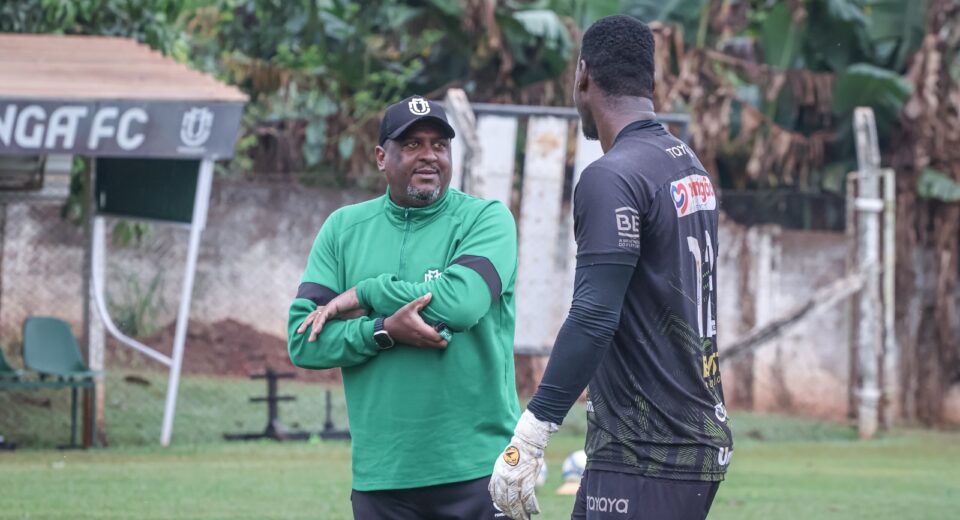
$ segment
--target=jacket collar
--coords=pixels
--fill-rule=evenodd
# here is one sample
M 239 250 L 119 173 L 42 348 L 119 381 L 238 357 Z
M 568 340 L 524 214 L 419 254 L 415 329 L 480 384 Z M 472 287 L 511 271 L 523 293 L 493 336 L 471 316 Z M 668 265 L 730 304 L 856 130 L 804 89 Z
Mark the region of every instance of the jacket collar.
M 431 221 L 445 210 L 449 205 L 452 188 L 448 187 L 444 193 L 438 200 L 427 206 L 423 207 L 412 207 L 408 208 L 402 207 L 393 202 L 390 197 L 389 186 L 384 196 L 384 211 L 389 221 L 399 227 L 403 227 L 409 224 L 415 227 L 425 224 Z

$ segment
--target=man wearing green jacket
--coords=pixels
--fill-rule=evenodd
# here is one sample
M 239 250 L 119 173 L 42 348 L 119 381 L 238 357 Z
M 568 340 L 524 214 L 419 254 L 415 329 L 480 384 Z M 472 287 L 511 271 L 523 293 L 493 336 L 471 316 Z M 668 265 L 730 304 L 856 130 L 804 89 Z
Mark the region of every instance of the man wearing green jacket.
M 511 212 L 500 202 L 477 199 L 449 187 L 451 171 L 450 140 L 454 135 L 441 106 L 415 95 L 389 107 L 382 122 L 376 156 L 378 167 L 386 175 L 388 190 L 382 197 L 336 210 L 323 225 L 313 245 L 299 289 L 288 315 L 288 352 L 294 365 L 311 369 L 342 368 L 353 446 L 353 508 L 355 519 L 504 518 L 491 502 L 487 488 L 493 460 L 510 439 L 519 414 L 513 359 L 516 228 Z

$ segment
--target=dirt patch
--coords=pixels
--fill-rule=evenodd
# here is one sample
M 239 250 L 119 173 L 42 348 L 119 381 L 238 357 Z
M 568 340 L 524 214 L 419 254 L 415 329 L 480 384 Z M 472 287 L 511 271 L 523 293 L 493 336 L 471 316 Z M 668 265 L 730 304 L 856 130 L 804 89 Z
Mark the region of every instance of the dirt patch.
M 278 372 L 294 372 L 297 380 L 305 381 L 337 383 L 342 382 L 340 369 L 320 370 L 308 370 L 294 367 L 288 358 L 286 339 L 262 332 L 242 323 L 229 319 L 213 323 L 189 322 L 182 373 L 239 377 L 247 377 L 253 374 L 262 373 L 268 368 Z M 144 356 L 108 337 L 107 343 L 108 369 L 144 367 Z M 138 338 L 141 342 L 171 356 L 176 324 L 172 323 L 150 338 Z

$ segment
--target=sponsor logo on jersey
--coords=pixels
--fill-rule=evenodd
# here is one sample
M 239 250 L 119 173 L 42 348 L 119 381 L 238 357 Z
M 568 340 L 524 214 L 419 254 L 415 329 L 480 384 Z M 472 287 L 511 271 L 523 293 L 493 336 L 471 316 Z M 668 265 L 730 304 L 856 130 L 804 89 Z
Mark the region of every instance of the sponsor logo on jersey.
M 434 280 L 442 278 L 442 272 L 438 269 L 428 269 L 424 274 L 424 282 L 428 282 Z
M 717 208 L 715 192 L 708 176 L 694 174 L 670 183 L 670 192 L 678 217 L 683 217 L 704 210 L 713 210 Z
M 408 102 L 408 107 L 411 113 L 415 115 L 427 115 L 430 111 L 430 106 L 428 102 L 424 99 L 420 97 L 415 97 Z
M 623 514 L 627 514 L 629 511 L 629 499 L 621 498 L 597 497 L 587 495 L 587 507 L 588 511 L 606 512 Z
M 639 212 L 635 209 L 627 206 L 615 209 L 615 217 L 619 241 L 618 247 L 628 249 L 639 249 L 640 245 L 639 239 L 640 235 L 640 221 Z
M 719 363 L 718 353 L 717 352 L 702 355 L 702 376 L 708 388 L 713 388 L 720 384 Z
M 689 148 L 683 143 L 680 143 L 679 145 L 667 148 L 664 150 L 673 158 L 678 158 L 691 153 Z
M 511 466 L 516 466 L 519 462 L 520 455 L 518 450 L 515 446 L 510 446 L 505 449 L 503 454 L 503 458 L 506 463 Z

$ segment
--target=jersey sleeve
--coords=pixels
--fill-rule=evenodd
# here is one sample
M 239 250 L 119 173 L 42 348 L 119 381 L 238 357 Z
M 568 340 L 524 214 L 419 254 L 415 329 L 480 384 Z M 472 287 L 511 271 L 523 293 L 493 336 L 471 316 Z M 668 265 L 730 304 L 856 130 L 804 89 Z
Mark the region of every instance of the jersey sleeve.
M 514 278 L 517 266 L 517 242 L 516 227 L 512 214 L 502 203 L 494 202 L 484 208 L 465 234 L 450 263 L 439 276 L 427 282 L 417 283 L 400 280 L 395 275 L 385 274 L 357 283 L 357 295 L 361 304 L 379 314 L 389 316 L 411 301 L 429 292 L 433 294 L 429 305 L 420 312 L 428 323 L 444 323 L 454 332 L 466 330 L 475 325 L 489 310 Z
M 594 164 L 585 169 L 577 185 L 574 197 L 574 229 L 577 246 L 577 265 L 612 264 L 635 266 L 641 252 L 641 239 L 643 218 L 649 206 L 649 202 L 641 189 L 624 176 L 605 167 Z
M 312 247 L 297 295 L 290 307 L 288 315 L 288 353 L 293 364 L 303 368 L 320 369 L 358 365 L 377 355 L 379 351 L 373 338 L 373 319 L 365 317 L 348 320 L 330 320 L 324 326 L 315 342 L 308 342 L 310 328 L 301 334 L 296 331 L 310 312 L 327 303 L 344 290 L 339 281 L 339 259 L 336 238 L 339 218 L 335 212 L 323 225 Z

